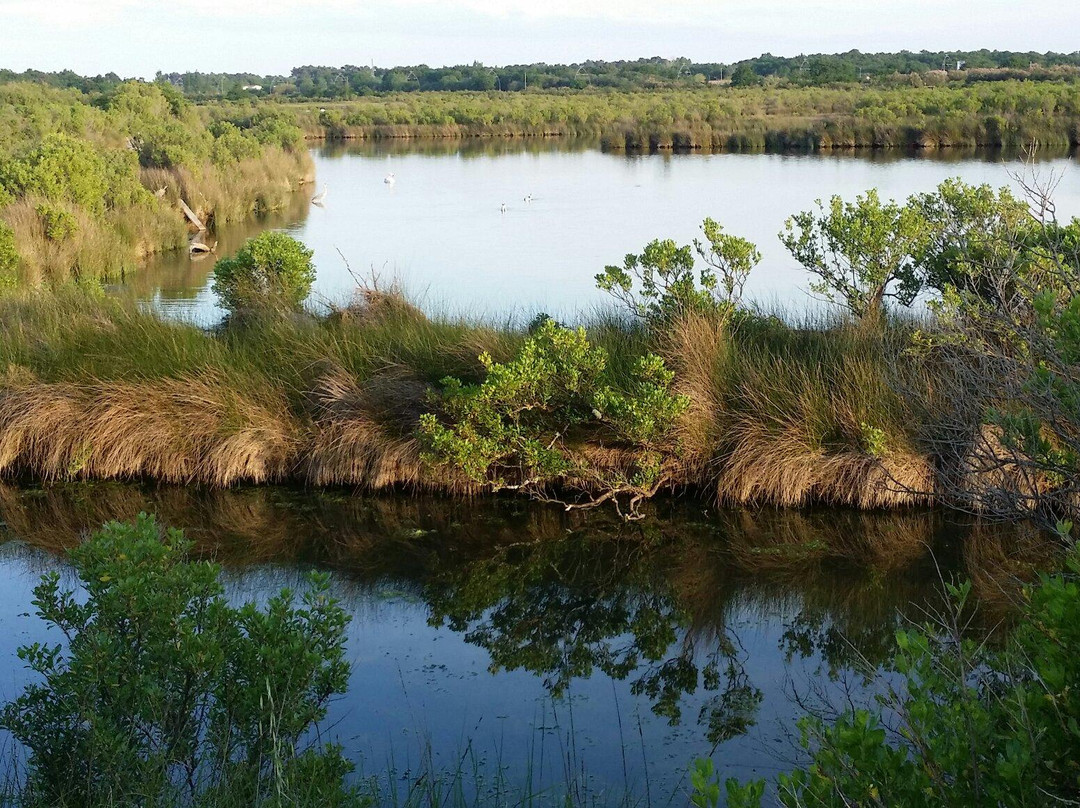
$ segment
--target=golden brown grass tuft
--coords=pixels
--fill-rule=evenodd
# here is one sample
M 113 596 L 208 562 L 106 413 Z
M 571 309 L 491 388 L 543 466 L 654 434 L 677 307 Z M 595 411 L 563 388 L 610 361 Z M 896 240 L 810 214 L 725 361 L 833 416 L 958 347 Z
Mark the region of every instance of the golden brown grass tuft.
M 730 339 L 725 324 L 715 318 L 693 314 L 683 318 L 666 336 L 662 348 L 666 361 L 676 373 L 675 390 L 690 399 L 690 406 L 678 424 L 675 437 L 681 448 L 687 476 L 708 485 L 709 465 L 721 436 L 722 428 L 720 415 L 725 410 L 723 384 L 717 373 L 727 364 Z
M 416 433 L 428 387 L 405 369 L 388 369 L 362 382 L 340 368 L 335 368 L 323 375 L 317 383 L 312 395 L 314 417 L 312 438 L 303 462 L 304 477 L 314 485 L 349 484 L 375 489 L 399 486 L 434 487 L 434 482 L 421 458 Z
M 933 469 L 926 458 L 908 454 L 879 458 L 852 451 L 836 452 L 802 446 L 799 433 L 777 435 L 744 435 L 718 474 L 717 493 L 721 501 L 733 503 L 766 503 L 787 507 L 819 503 L 867 508 L 888 508 L 929 502 L 929 494 L 918 493 L 931 491 L 933 483 Z
M 227 380 L 212 375 L 138 383 L 102 382 L 81 385 L 70 383 L 35 383 L 11 373 L 0 391 L 0 471 L 10 473 L 28 471 L 44 479 L 92 478 L 97 479 L 146 477 L 162 481 L 227 486 L 241 481 L 270 482 L 286 479 L 299 440 L 296 422 L 289 416 L 285 396 L 265 395 L 265 400 L 255 401 L 232 390 Z
M 678 430 L 689 479 L 716 491 L 720 503 L 800 506 L 816 502 L 867 508 L 886 508 L 927 502 L 935 484 L 931 460 L 917 449 L 903 424 L 908 406 L 893 393 L 887 377 L 897 357 L 887 338 L 843 323 L 813 330 L 793 328 L 762 318 L 726 323 L 713 317 L 691 316 L 676 323 L 663 349 L 675 368 L 678 390 L 691 398 L 691 405 Z

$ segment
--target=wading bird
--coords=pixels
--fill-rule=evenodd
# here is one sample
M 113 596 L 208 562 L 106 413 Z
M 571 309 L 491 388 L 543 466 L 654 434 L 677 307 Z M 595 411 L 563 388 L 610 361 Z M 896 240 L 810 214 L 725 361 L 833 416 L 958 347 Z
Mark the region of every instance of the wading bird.
M 322 206 L 327 194 L 327 187 L 324 186 L 322 191 L 311 198 L 311 203 L 318 206 Z
M 395 174 L 390 172 L 384 179 L 384 184 L 391 185 L 396 182 Z

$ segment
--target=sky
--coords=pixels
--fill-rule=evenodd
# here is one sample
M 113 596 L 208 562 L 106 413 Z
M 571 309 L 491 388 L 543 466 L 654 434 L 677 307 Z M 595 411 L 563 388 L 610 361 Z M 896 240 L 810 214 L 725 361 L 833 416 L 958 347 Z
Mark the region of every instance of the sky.
M 728 63 L 767 52 L 787 56 L 810 52 L 992 49 L 1072 52 L 1080 48 L 1080 0 L 1071 0 L 719 0 L 294 0 L 0 0 L 0 68 L 71 69 L 83 74 L 113 73 L 151 78 L 157 70 L 286 74 L 295 65 L 408 64 L 447 65 L 479 61 L 493 65 L 659 56 Z

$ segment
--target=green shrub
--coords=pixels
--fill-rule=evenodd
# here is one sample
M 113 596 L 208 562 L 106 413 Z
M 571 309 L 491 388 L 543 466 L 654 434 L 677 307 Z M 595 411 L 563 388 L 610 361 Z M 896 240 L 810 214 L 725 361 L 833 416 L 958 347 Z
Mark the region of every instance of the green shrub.
M 223 307 L 232 312 L 247 309 L 298 309 L 308 295 L 315 277 L 315 270 L 311 260 L 313 252 L 291 236 L 278 232 L 265 232 L 247 241 L 235 256 L 219 260 L 215 266 L 213 290 L 218 296 Z
M 891 298 L 905 306 L 911 305 L 922 287 L 915 266 L 915 258 L 925 237 L 925 220 L 915 209 L 892 202 L 882 203 L 876 190 L 871 190 L 847 204 L 838 196 L 833 196 L 827 207 L 819 200 L 816 211 L 805 211 L 788 219 L 779 238 L 795 258 L 819 280 L 811 284 L 811 289 L 831 301 L 842 303 L 856 317 L 877 317 L 883 312 L 886 299 Z
M 778 779 L 779 798 L 785 806 L 971 806 L 1067 805 L 1080 791 L 1080 553 L 1072 548 L 1064 573 L 1042 576 L 1037 585 L 1026 589 L 1017 629 L 1002 648 L 962 636 L 971 584 L 949 585 L 954 607 L 936 623 L 897 633 L 897 651 L 890 668 L 902 681 L 902 687 L 889 689 L 876 708 L 848 710 L 833 722 L 810 716 L 800 722 L 802 745 L 813 757 L 810 764 Z M 742 786 L 728 781 L 729 805 L 760 805 L 763 782 Z
M 210 130 L 214 136 L 214 140 L 211 152 L 211 160 L 220 167 L 226 167 L 240 161 L 257 157 L 262 152 L 258 141 L 241 130 L 235 124 L 224 121 L 219 121 L 210 126 Z
M 933 192 L 912 196 L 907 203 L 923 217 L 926 228 L 926 235 L 915 258 L 925 286 L 945 295 L 960 291 L 977 291 L 981 297 L 989 299 L 996 293 L 986 284 L 985 269 L 1008 259 L 1012 243 L 1032 226 L 1028 205 L 1013 195 L 1008 188 L 994 189 L 988 185 L 969 186 L 954 178 L 943 183 Z
M 40 203 L 36 208 L 36 212 L 40 219 L 47 239 L 56 242 L 64 241 L 78 232 L 78 223 L 74 215 L 67 209 L 48 203 Z
M 251 116 L 249 130 L 258 142 L 264 145 L 275 145 L 288 150 L 293 150 L 303 146 L 303 132 L 297 124 L 295 115 L 285 110 L 261 108 Z
M 689 407 L 689 400 L 670 391 L 674 375 L 655 354 L 639 358 L 629 381 L 622 390 L 615 387 L 607 371 L 607 352 L 589 343 L 584 329 L 565 329 L 549 319 L 532 334 L 514 359 L 502 365 L 486 354 L 479 357 L 488 374 L 480 385 L 468 385 L 455 378 L 444 379 L 442 392 L 436 402 L 443 415 L 442 421 L 431 412 L 422 417 L 420 430 L 429 461 L 457 468 L 469 479 L 495 490 L 512 487 L 540 494 L 549 485 L 585 483 L 591 492 L 610 499 L 626 493 L 631 510 L 661 482 L 662 447 L 678 417 Z M 598 468 L 570 449 L 569 443 L 586 431 L 605 436 L 609 442 L 633 451 L 635 470 L 630 474 Z
M 88 142 L 68 135 L 56 133 L 48 135 L 35 147 L 17 158 L 0 164 L 0 184 L 14 195 L 37 194 L 53 201 L 64 201 L 85 207 L 90 212 L 98 214 L 104 212 L 108 183 L 106 162 L 99 152 Z
M 694 245 L 679 246 L 672 240 L 655 240 L 647 245 L 641 255 L 627 254 L 622 265 L 609 265 L 596 278 L 598 288 L 611 294 L 633 314 L 655 325 L 662 325 L 690 312 L 730 313 L 740 302 L 746 281 L 751 271 L 762 259 L 755 245 L 744 239 L 724 233 L 722 226 L 707 218 L 701 226 L 706 241 L 695 240 Z M 696 271 L 695 252 L 706 264 Z
M 0 220 L 0 290 L 10 289 L 17 285 L 19 258 L 15 242 L 14 231 L 5 223 Z
M 105 200 L 106 206 L 110 211 L 141 205 L 153 204 L 154 196 L 139 182 L 139 166 L 138 155 L 133 151 L 126 149 L 113 149 L 104 153 L 105 170 L 107 185 Z
M 32 684 L 0 713 L 0 724 L 29 750 L 22 804 L 62 805 L 296 804 L 289 795 L 319 795 L 322 799 L 303 804 L 341 804 L 349 797 L 342 780 L 351 768 L 336 746 L 301 748 L 313 725 L 325 716 L 327 699 L 347 686 L 348 666 L 343 653 L 347 616 L 329 594 L 327 575 L 315 575 L 299 606 L 287 589 L 261 609 L 252 603 L 235 607 L 225 598 L 217 565 L 188 559 L 191 544 L 176 530 L 161 531 L 153 518 L 142 514 L 133 524 L 109 523 L 70 554 L 85 597 L 61 590 L 59 573 L 47 573 L 34 591 L 38 615 L 63 633 L 64 644 L 24 646 L 18 654 L 45 681 Z

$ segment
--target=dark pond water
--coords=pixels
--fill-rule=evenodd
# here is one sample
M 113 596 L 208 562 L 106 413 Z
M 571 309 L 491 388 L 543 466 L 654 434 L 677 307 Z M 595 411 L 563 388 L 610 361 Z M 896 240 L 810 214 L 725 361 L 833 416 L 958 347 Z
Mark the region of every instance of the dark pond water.
M 384 282 L 395 278 L 429 311 L 530 319 L 540 310 L 569 319 L 606 301 L 593 283 L 596 273 L 657 237 L 692 242 L 703 219 L 708 216 L 759 245 L 765 258 L 748 285 L 748 295 L 766 305 L 803 311 L 808 304 L 806 275 L 776 239 L 786 217 L 836 193 L 849 199 L 871 188 L 896 199 L 933 188 L 947 177 L 958 176 L 970 183 L 1015 184 L 1009 173 L 1024 169 L 1015 156 L 957 150 L 915 156 L 896 151 L 811 155 L 723 154 L 613 155 L 574 141 L 517 141 L 341 144 L 314 150 L 318 186 L 296 196 L 294 205 L 264 222 L 231 227 L 221 232 L 218 255 L 227 254 L 264 226 L 285 229 L 312 247 L 318 272 L 314 295 L 316 301 L 341 301 L 356 287 L 355 274 L 380 273 Z M 160 258 L 131 282 L 140 295 L 176 315 L 204 322 L 221 318 L 209 286 L 214 258 L 174 254 Z M 1057 202 L 1060 217 L 1080 216 L 1080 177 L 1076 159 L 1062 156 L 1038 161 L 1037 170 L 1045 177 L 1058 174 Z M 323 208 L 308 203 L 315 190 L 327 192 Z M 395 183 L 383 182 L 392 172 Z
M 895 629 L 938 605 L 941 575 L 973 578 L 987 627 L 1000 619 L 1015 576 L 1047 561 L 1043 542 L 1020 527 L 984 526 L 929 511 L 865 514 L 842 511 L 717 511 L 695 501 L 658 503 L 644 522 L 628 526 L 604 511 L 569 516 L 556 509 L 515 500 L 456 501 L 424 498 L 377 498 L 268 488 L 211 492 L 194 489 L 81 484 L 31 488 L 1 486 L 0 699 L 13 698 L 28 679 L 15 654 L 18 645 L 48 637 L 30 605 L 32 587 L 45 569 L 66 569 L 61 551 L 103 521 L 155 511 L 164 523 L 185 528 L 201 552 L 225 563 L 233 597 L 261 600 L 285 586 L 300 587 L 310 567 L 333 570 L 335 590 L 353 617 L 347 636 L 353 669 L 348 693 L 333 703 L 327 727 L 366 773 L 403 796 L 426 771 L 451 780 L 458 771 L 463 793 L 573 791 L 607 803 L 629 798 L 684 805 L 686 767 L 695 757 L 711 754 L 723 776 L 768 777 L 789 766 L 795 752 L 789 733 L 800 702 L 821 705 L 866 697 L 862 672 L 888 658 Z

